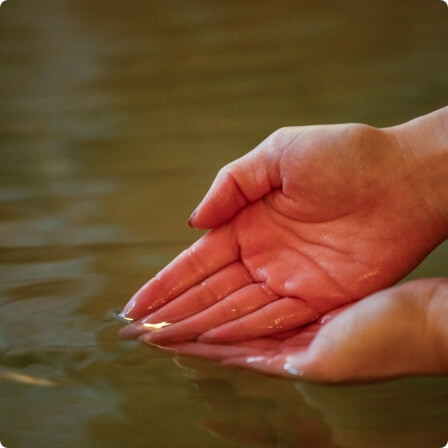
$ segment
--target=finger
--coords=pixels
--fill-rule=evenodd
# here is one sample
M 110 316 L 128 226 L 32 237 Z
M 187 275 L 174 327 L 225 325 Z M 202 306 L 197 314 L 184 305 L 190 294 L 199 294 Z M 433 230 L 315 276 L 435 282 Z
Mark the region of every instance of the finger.
M 128 339 L 134 339 L 142 334 L 151 330 L 155 330 L 180 321 L 185 319 L 217 303 L 229 295 L 254 282 L 250 274 L 241 262 L 235 262 L 225 267 L 207 279 L 194 286 L 164 306 L 148 316 L 130 324 L 119 331 L 119 336 Z
M 280 333 L 272 335 L 270 338 L 278 341 L 278 350 L 282 351 L 284 347 L 287 350 L 291 348 L 307 348 L 312 343 L 316 336 L 323 326 L 328 324 L 334 317 L 344 310 L 347 306 L 347 305 L 318 317 L 318 319 L 307 325 Z
M 187 318 L 203 310 L 208 308 L 236 291 L 248 285 L 253 283 L 253 278 L 242 263 L 238 261 L 227 266 L 195 286 L 191 288 L 181 295 L 150 315 L 145 319 L 145 323 L 154 324 L 161 322 L 167 322 L 174 323 Z
M 202 342 L 207 342 L 216 343 L 242 340 L 279 333 L 307 324 L 315 320 L 319 317 L 319 313 L 300 299 L 286 298 L 282 298 L 259 309 L 248 315 L 224 324 L 205 333 L 198 339 Z
M 254 356 L 260 354 L 260 349 L 246 346 L 209 344 L 196 342 L 186 342 L 182 343 L 177 343 L 166 345 L 165 347 L 179 355 L 184 356 L 190 356 L 219 361 L 230 358 L 246 356 Z
M 244 206 L 259 199 L 274 189 L 281 186 L 281 179 L 279 171 L 279 162 L 283 148 L 276 147 L 274 133 L 264 141 L 255 149 L 239 159 L 227 165 L 219 171 L 212 185 L 202 201 L 189 219 L 189 223 L 192 227 L 206 229 L 214 228 L 226 222 L 236 215 Z
M 274 375 L 292 377 L 290 376 L 312 379 L 317 379 L 312 372 L 312 363 L 306 349 L 300 351 L 296 350 L 294 354 L 288 353 L 283 353 L 273 356 L 269 354 L 253 354 L 231 357 L 222 360 L 222 364 L 230 366 L 243 368 L 257 371 L 263 373 Z
M 203 311 L 182 321 L 159 328 L 155 327 L 155 331 L 145 334 L 140 338 L 148 343 L 165 344 L 175 342 L 193 340 L 209 330 L 221 325 L 234 319 L 238 319 L 259 309 L 279 298 L 272 291 L 261 284 L 251 284 L 237 291 Z
M 139 290 L 126 305 L 122 313 L 125 318 L 134 320 L 145 316 L 161 307 L 193 286 L 207 278 L 225 266 L 239 259 L 239 248 L 229 226 L 225 226 L 218 229 L 210 231 L 190 247 L 179 255 L 152 279 Z

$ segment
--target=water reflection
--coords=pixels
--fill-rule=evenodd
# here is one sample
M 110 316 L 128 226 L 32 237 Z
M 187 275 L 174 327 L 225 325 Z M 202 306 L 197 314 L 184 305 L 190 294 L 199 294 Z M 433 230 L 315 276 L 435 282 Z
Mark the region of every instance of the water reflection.
M 36 386 L 53 387 L 57 386 L 57 383 L 51 381 L 45 378 L 40 378 L 35 376 L 23 374 L 23 373 L 13 371 L 13 370 L 0 369 L 0 378 L 14 382 L 30 385 Z
M 232 440 L 246 446 L 275 447 L 342 447 L 347 448 L 372 447 L 400 448 L 404 446 L 415 448 L 431 448 L 444 446 L 448 438 L 446 423 L 448 419 L 448 380 L 444 378 L 417 378 L 397 380 L 383 383 L 351 386 L 327 386 L 315 383 L 297 383 L 219 368 L 206 362 L 185 359 L 178 362 L 195 386 L 190 397 L 203 403 L 211 410 L 209 418 L 200 423 L 217 437 Z

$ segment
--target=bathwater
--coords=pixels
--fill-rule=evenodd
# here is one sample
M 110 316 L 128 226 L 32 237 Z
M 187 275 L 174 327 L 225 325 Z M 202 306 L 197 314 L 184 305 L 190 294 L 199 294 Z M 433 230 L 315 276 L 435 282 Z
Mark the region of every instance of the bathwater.
M 8 448 L 223 447 L 376 447 L 439 448 L 448 441 L 448 378 L 422 377 L 351 386 L 331 386 L 278 379 L 191 359 L 176 359 L 155 349 L 120 340 L 115 334 L 122 324 L 113 315 L 142 284 L 201 235 L 185 223 L 220 167 L 250 150 L 274 130 L 282 126 L 359 121 L 378 126 L 394 125 L 448 104 L 448 7 L 440 0 L 277 1 L 171 0 L 6 0 L 0 7 L 0 442 Z M 447 276 L 448 245 L 441 245 L 410 277 Z

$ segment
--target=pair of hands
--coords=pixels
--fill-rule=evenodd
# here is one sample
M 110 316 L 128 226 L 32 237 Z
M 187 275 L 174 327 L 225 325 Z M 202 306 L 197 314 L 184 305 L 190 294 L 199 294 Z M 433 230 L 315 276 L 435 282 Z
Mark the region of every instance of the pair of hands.
M 223 168 L 189 222 L 193 227 L 211 230 L 180 255 L 137 292 L 124 309 L 123 315 L 134 322 L 120 331 L 122 336 L 169 348 L 183 354 L 205 357 L 281 375 L 302 375 L 307 378 L 334 381 L 373 378 L 410 373 L 435 373 L 446 371 L 447 367 L 438 357 L 443 330 L 440 313 L 447 313 L 448 284 L 442 279 L 427 280 L 383 290 L 402 278 L 445 238 L 445 225 L 434 200 L 427 200 L 415 153 L 403 144 L 391 130 L 353 124 L 286 128 L 277 131 L 248 154 Z

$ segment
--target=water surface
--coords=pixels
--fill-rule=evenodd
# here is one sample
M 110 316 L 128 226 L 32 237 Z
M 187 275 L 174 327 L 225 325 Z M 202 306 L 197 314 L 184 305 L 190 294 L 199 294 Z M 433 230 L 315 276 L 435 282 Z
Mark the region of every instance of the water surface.
M 448 382 L 446 378 L 409 378 L 375 384 L 337 387 L 280 380 L 194 360 L 175 360 L 161 352 L 117 339 L 116 332 L 120 325 L 111 312 L 122 306 L 139 286 L 200 235 L 184 224 L 220 166 L 245 153 L 280 126 L 340 122 L 364 122 L 379 126 L 396 124 L 448 104 L 448 10 L 442 1 L 269 1 L 160 0 L 124 2 L 116 0 L 7 0 L 0 10 L 0 439 L 7 448 L 66 447 L 300 447 L 442 447 L 448 439 Z M 447 275 L 448 246 L 442 244 L 410 277 Z

